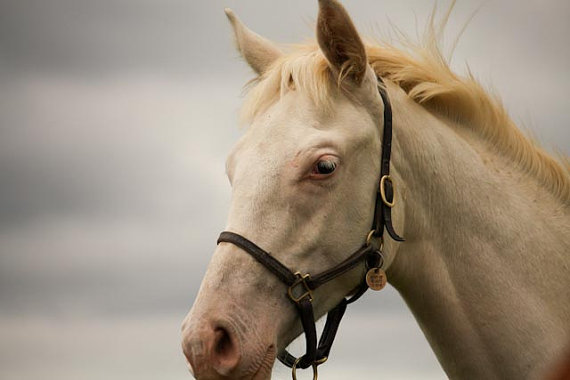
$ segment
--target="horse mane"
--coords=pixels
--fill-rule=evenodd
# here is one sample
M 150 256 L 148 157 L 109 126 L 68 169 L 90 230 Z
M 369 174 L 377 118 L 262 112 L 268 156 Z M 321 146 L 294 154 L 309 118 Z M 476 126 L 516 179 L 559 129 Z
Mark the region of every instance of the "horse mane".
M 416 102 L 429 110 L 445 116 L 474 131 L 498 151 L 509 158 L 522 169 L 534 177 L 554 195 L 566 204 L 570 204 L 570 161 L 563 155 L 561 164 L 519 130 L 508 114 L 498 96 L 489 94 L 476 80 L 469 69 L 465 77 L 459 76 L 453 72 L 442 53 L 435 33 L 429 33 L 422 45 L 406 42 L 407 48 L 401 48 L 387 43 L 367 44 L 366 50 L 369 63 L 377 75 L 398 85 Z M 332 78 L 328 63 L 315 43 L 292 46 L 292 51 L 279 59 L 261 76 L 253 80 L 242 110 L 242 120 L 249 121 L 272 104 L 293 87 L 309 96 L 317 106 L 331 109 L 334 91 L 338 91 L 342 78 L 336 83 Z

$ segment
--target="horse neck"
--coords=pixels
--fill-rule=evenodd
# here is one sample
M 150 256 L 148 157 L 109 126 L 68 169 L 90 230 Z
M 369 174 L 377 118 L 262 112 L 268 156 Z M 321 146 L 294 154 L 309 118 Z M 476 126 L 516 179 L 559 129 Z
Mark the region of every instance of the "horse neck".
M 527 378 L 536 376 L 570 339 L 570 254 L 568 208 L 521 171 L 517 171 L 507 159 L 495 153 L 473 132 L 435 115 L 409 100 L 400 89 L 390 91 L 394 110 L 393 170 L 401 188 L 397 195 L 403 201 L 396 210 L 395 219 L 402 219 L 406 242 L 397 246 L 397 253 L 388 271 L 390 281 L 400 292 L 415 316 L 446 372 L 452 378 Z

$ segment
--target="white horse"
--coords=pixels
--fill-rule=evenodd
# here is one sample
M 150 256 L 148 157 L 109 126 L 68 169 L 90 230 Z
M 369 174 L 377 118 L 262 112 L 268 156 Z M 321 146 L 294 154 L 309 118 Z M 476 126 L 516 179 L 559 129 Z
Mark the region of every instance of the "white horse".
M 397 188 L 392 214 L 395 229 L 405 237 L 403 244 L 384 238 L 384 266 L 390 283 L 397 289 L 410 308 L 448 376 L 455 379 L 540 379 L 570 341 L 570 171 L 528 140 L 511 121 L 499 102 L 485 93 L 472 77 L 462 78 L 454 74 L 432 45 L 408 53 L 391 46 L 364 46 L 345 9 L 335 0 L 320 0 L 317 33 L 318 46 L 300 46 L 285 54 L 278 46 L 247 29 L 230 10 L 226 11 L 235 33 L 238 49 L 258 75 L 242 110 L 249 127 L 227 159 L 227 171 L 233 194 L 227 229 L 249 238 L 286 266 L 302 273 L 317 273 L 338 264 L 364 243 L 372 222 L 380 169 L 384 108 L 377 89 L 377 76 L 384 79 L 393 110 L 392 178 Z M 183 325 L 183 350 L 197 379 L 269 379 L 275 358 L 302 330 L 297 311 L 287 296 L 287 287 L 243 250 L 232 244 L 220 243 L 214 253 L 197 298 Z M 325 314 L 362 283 L 365 268 L 364 263 L 312 292 L 316 319 Z

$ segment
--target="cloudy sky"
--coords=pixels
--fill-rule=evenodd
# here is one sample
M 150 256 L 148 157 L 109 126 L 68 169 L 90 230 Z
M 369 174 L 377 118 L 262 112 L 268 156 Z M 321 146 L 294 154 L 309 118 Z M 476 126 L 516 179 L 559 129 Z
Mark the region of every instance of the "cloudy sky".
M 243 96 L 242 85 L 253 76 L 234 50 L 223 7 L 231 7 L 251 28 L 276 41 L 288 43 L 311 38 L 317 1 L 219 0 L 0 0 L 0 379 L 190 379 L 179 348 L 179 324 L 193 301 L 219 231 L 223 228 L 229 203 L 229 186 L 224 175 L 224 157 L 241 133 L 237 126 L 237 111 Z M 563 0 L 498 0 L 490 1 L 459 1 L 446 32 L 450 43 L 475 10 L 480 9 L 457 45 L 452 64 L 457 71 L 464 72 L 466 61 L 479 79 L 501 96 L 515 120 L 551 150 L 570 152 L 569 111 L 570 65 L 570 2 Z M 442 379 L 444 375 L 408 310 L 392 288 L 380 294 L 369 294 L 348 312 L 335 346 L 333 359 L 322 369 L 323 379 L 337 379 L 375 374 L 380 378 L 415 379 Z M 344 1 L 363 35 L 385 35 L 391 22 L 412 35 L 421 28 L 433 5 L 425 0 Z M 275 378 L 289 379 L 289 371 L 278 366 Z

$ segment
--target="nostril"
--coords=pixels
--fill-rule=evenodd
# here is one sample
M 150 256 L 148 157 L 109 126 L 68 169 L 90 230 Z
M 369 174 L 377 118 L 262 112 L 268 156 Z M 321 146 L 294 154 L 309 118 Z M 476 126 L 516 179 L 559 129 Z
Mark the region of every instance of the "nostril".
M 215 331 L 215 350 L 217 355 L 224 356 L 232 350 L 232 344 L 230 336 L 228 332 L 223 328 L 216 328 Z
M 212 357 L 213 356 L 215 366 L 221 374 L 227 375 L 230 371 L 236 367 L 240 359 L 240 354 L 238 345 L 231 333 L 226 328 L 220 327 L 216 327 L 214 330 L 214 341 Z

